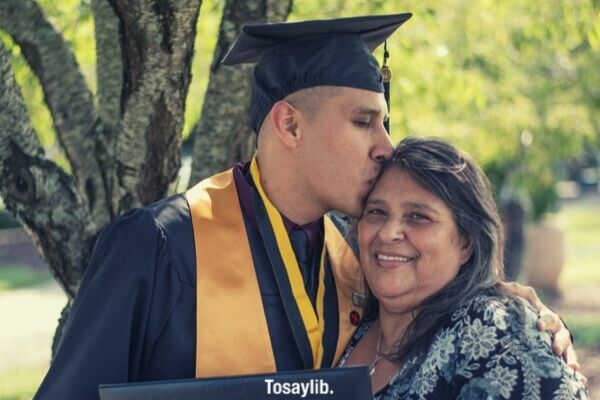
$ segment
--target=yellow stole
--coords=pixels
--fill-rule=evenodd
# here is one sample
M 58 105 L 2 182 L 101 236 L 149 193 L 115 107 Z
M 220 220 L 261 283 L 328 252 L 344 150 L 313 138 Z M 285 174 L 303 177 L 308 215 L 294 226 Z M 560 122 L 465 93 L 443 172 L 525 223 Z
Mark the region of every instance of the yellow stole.
M 205 180 L 188 190 L 185 195 L 190 207 L 195 241 L 196 267 L 196 377 L 225 376 L 276 372 L 276 366 L 260 292 L 232 170 L 228 170 Z M 352 311 L 363 312 L 352 304 L 352 292 L 361 291 L 362 283 L 358 262 L 353 252 L 328 216 L 324 217 L 325 247 L 336 285 L 339 316 L 338 338 L 334 361 L 337 362 L 356 327 L 351 322 L 349 316 Z

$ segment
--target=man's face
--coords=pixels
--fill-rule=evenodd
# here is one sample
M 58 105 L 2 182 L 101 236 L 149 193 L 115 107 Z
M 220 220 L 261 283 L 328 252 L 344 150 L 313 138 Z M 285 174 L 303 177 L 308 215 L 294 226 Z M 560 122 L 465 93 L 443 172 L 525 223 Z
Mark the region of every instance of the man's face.
M 312 196 L 326 210 L 334 209 L 350 215 L 360 216 L 363 201 L 375 182 L 382 161 L 390 157 L 393 149 L 392 144 L 383 124 L 387 114 L 385 99 L 383 94 L 366 90 L 344 87 L 331 96 L 319 101 L 319 109 L 310 115 L 302 115 L 299 126 L 304 134 L 303 144 L 301 153 L 303 168 Z

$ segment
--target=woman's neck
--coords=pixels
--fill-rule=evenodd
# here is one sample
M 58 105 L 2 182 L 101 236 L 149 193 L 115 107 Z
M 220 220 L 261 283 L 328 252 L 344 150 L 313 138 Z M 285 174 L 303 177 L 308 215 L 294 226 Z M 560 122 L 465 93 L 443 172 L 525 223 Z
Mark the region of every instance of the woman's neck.
M 413 315 L 413 311 L 410 311 L 402 313 L 393 313 L 386 311 L 382 306 L 380 308 L 378 320 L 381 338 L 381 352 L 385 353 L 389 351 L 399 343 L 404 335 L 408 326 L 414 318 Z

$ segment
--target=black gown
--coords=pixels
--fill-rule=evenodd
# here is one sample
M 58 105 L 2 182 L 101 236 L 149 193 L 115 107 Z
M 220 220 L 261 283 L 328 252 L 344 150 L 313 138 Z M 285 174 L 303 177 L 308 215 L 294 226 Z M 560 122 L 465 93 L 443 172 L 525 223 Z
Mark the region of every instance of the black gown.
M 104 230 L 97 241 L 69 319 L 64 336 L 47 374 L 34 398 L 39 400 L 54 399 L 98 399 L 98 384 L 189 378 L 195 377 L 196 312 L 195 255 L 193 230 L 188 204 L 181 193 L 143 208 L 129 211 Z M 294 306 L 284 302 L 276 277 L 279 272 L 270 264 L 266 249 L 273 246 L 264 235 L 265 228 L 271 229 L 263 217 L 263 209 L 258 196 L 253 194 L 253 213 L 242 204 L 243 214 L 264 308 L 277 370 L 290 370 L 311 368 L 312 355 L 308 342 L 298 335 L 297 317 L 294 313 Z M 338 317 L 335 285 L 330 267 L 326 264 L 325 322 L 323 366 L 331 366 L 337 344 Z M 235 251 L 236 243 L 231 243 L 231 251 Z

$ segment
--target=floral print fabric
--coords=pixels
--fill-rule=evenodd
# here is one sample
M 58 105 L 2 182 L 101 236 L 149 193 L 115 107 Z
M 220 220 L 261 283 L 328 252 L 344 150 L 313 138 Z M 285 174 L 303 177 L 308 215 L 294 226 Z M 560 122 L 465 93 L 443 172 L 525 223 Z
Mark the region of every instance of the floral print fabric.
M 375 400 L 416 399 L 588 399 L 581 375 L 573 371 L 557 356 L 552 353 L 550 335 L 536 330 L 537 314 L 525 305 L 524 319 L 510 300 L 480 294 L 454 312 L 449 323 L 437 333 L 428 352 L 413 358 L 404 363 L 397 375 L 390 380 L 389 384 L 375 395 Z M 338 366 L 343 366 L 359 340 L 369 328 L 370 323 L 364 323 L 356 332 Z

